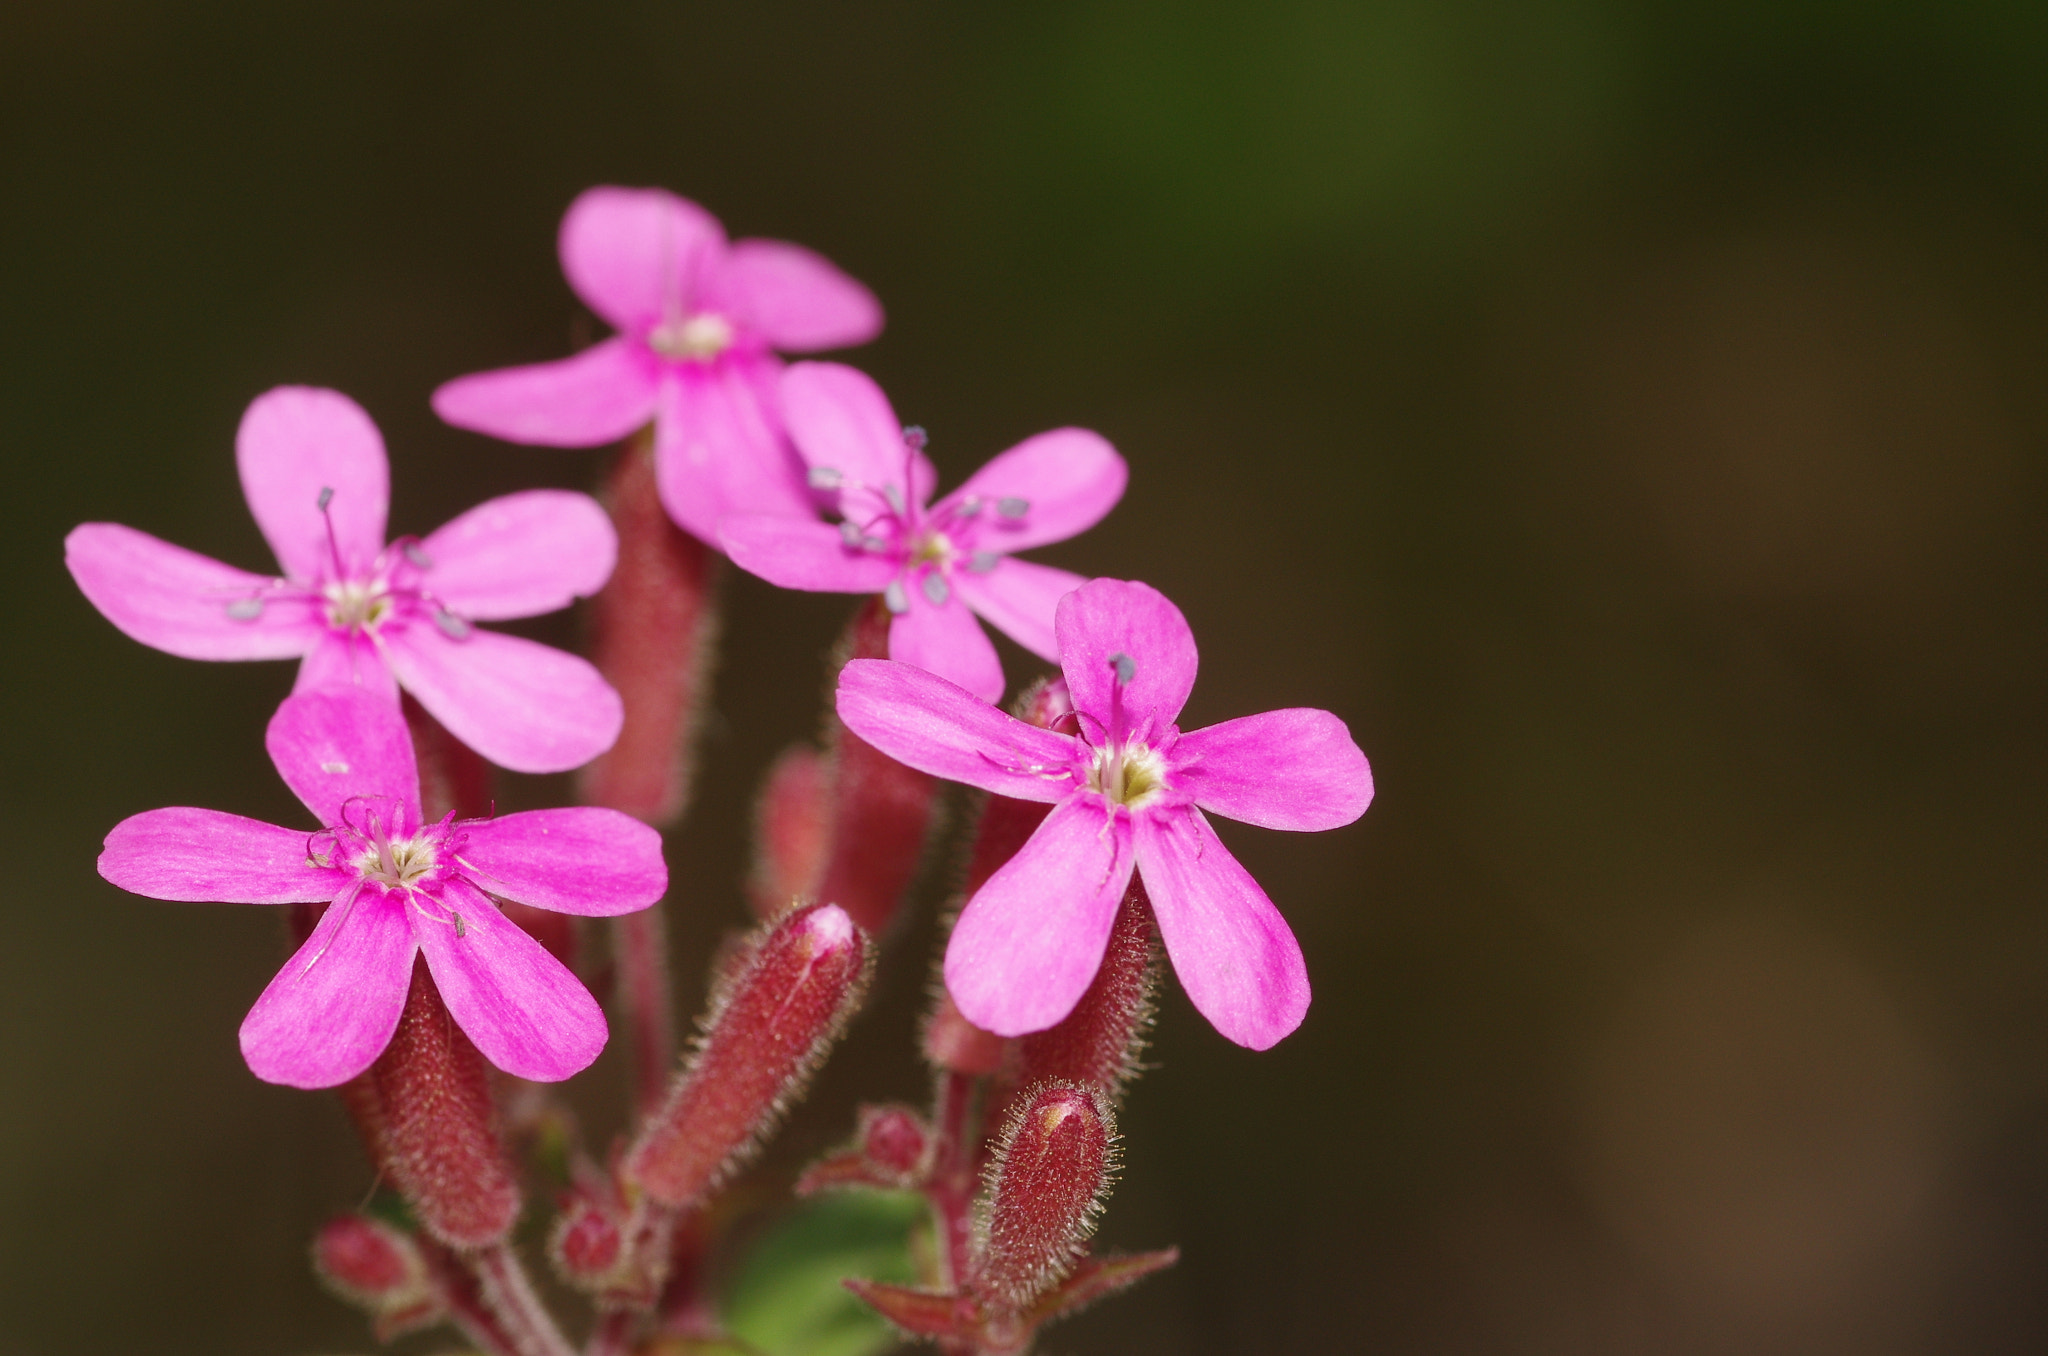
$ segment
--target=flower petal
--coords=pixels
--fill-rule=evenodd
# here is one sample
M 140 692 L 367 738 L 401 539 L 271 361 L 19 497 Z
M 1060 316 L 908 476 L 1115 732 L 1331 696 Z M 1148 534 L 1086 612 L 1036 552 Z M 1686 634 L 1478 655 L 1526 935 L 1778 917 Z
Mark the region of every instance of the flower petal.
M 977 545 L 1000 551 L 1016 551 L 1069 538 L 1097 524 L 1120 500 L 1129 477 L 1125 461 L 1102 436 L 1082 428 L 1060 428 L 1036 435 L 996 456 L 947 497 L 946 506 L 971 495 L 986 502 L 977 526 Z M 1025 511 L 1013 517 L 993 511 L 1004 500 L 1023 500 Z
M 384 656 L 375 642 L 364 634 L 323 629 L 302 663 L 294 683 L 294 693 L 336 689 L 356 690 L 373 696 L 395 709 L 398 704 L 398 689 Z
M 507 1073 L 538 1081 L 560 1081 L 588 1066 L 602 1049 L 609 1033 L 597 1002 L 571 972 L 463 879 L 445 879 L 437 903 L 462 917 L 461 936 L 453 927 L 420 919 L 414 926 L 419 943 L 450 1014 L 488 1060 Z
M 1073 768 L 1082 751 L 1077 740 L 1021 722 L 941 677 L 907 664 L 888 660 L 852 659 L 840 670 L 835 708 L 849 729 L 885 753 L 912 768 L 1009 797 L 1043 803 L 1060 801 L 1074 790 Z
M 523 812 L 461 825 L 462 837 L 456 851 L 459 863 L 470 871 L 472 882 L 491 893 L 532 906 L 583 916 L 610 916 L 640 910 L 658 901 L 666 890 L 668 878 L 658 831 L 618 811 L 592 807 L 574 807 Z
M 1058 662 L 1059 652 L 1053 624 L 1059 599 L 1088 581 L 1084 577 L 1065 570 L 1002 556 L 988 572 L 954 571 L 952 583 L 969 607 L 1033 653 L 1050 662 Z
M 580 658 L 524 638 L 474 628 L 458 641 L 431 625 L 414 624 L 388 634 L 384 649 L 397 680 L 456 738 L 492 762 L 513 771 L 535 773 L 558 772 L 579 766 L 613 745 L 623 720 L 620 698 L 592 665 Z
M 749 514 L 725 516 L 718 524 L 718 542 L 735 564 L 779 587 L 812 591 L 872 593 L 881 591 L 899 571 L 901 562 L 893 557 L 847 547 L 837 529 L 816 519 Z
M 237 461 L 244 493 L 258 525 L 289 578 L 307 584 L 336 579 L 333 555 L 339 553 L 343 575 L 365 572 L 383 548 L 389 495 L 388 463 L 381 434 L 362 408 L 340 392 L 318 388 L 283 386 L 260 395 L 246 410 L 237 435 Z M 326 490 L 333 490 L 324 514 L 319 504 Z
M 716 268 L 725 251 L 724 233 L 716 219 L 698 205 L 666 191 L 602 186 L 586 190 L 571 204 L 561 224 L 558 245 L 563 272 L 578 295 L 592 310 L 621 330 L 635 331 L 691 310 L 701 277 Z
M 314 645 L 321 627 L 312 605 L 302 596 L 273 595 L 275 580 L 242 571 L 117 523 L 86 523 L 74 529 L 65 540 L 67 566 L 84 595 L 123 633 L 145 644 L 182 657 L 209 660 L 278 659 L 302 655 Z
M 1051 1027 L 1069 1014 L 1096 974 L 1134 865 L 1128 816 L 1111 819 L 1100 797 L 1077 795 L 1058 804 L 1010 861 L 999 868 L 970 900 L 953 930 L 944 961 L 945 986 L 963 1015 L 978 1027 L 1005 1036 L 1018 1036 Z
M 872 292 L 819 254 L 796 244 L 766 239 L 747 239 L 733 242 L 720 275 L 707 281 L 704 305 L 723 310 L 778 350 L 793 352 L 818 351 L 866 343 L 881 333 L 884 311 Z
M 594 595 L 609 577 L 617 557 L 617 535 L 603 508 L 587 494 L 543 488 L 494 498 L 453 519 L 418 544 L 430 564 L 422 573 L 421 586 L 458 615 L 473 621 L 535 616 L 568 606 L 576 598 Z
M 1171 749 L 1172 778 L 1191 800 L 1225 817 L 1269 828 L 1306 831 L 1325 830 L 1349 824 L 1362 815 L 1373 797 L 1373 783 L 1369 765 L 1342 720 L 1330 712 L 1309 708 L 1289 708 L 1235 719 L 1183 735 Z
M 659 360 L 636 340 L 615 336 L 561 360 L 474 373 L 444 383 L 432 396 L 433 410 L 448 424 L 517 443 L 564 447 L 598 446 L 621 439 L 651 420 L 659 378 Z
M 791 365 L 780 380 L 780 409 L 790 435 L 807 467 L 837 471 L 845 480 L 861 482 L 877 494 L 891 484 L 921 504 L 936 481 L 936 472 L 922 452 L 908 446 L 903 427 L 882 389 L 862 371 L 839 363 L 802 362 Z
M 415 824 L 419 815 L 419 782 L 411 739 L 397 706 L 355 689 L 325 689 L 294 694 L 282 702 L 267 727 L 265 746 L 285 783 L 325 827 L 341 823 L 344 803 L 356 799 L 380 799 L 396 803 Z
M 1195 682 L 1198 655 L 1190 628 L 1180 610 L 1160 592 L 1141 582 L 1096 578 L 1060 599 L 1054 620 L 1061 665 L 1076 708 L 1097 720 L 1108 723 L 1118 655 L 1130 660 L 1131 676 L 1120 699 L 1127 729 L 1158 735 L 1177 718 Z
M 816 510 L 796 456 L 780 432 L 763 392 L 769 390 L 780 364 L 770 356 L 731 355 L 711 364 L 679 364 L 667 370 L 659 397 L 656 425 L 656 477 L 662 503 L 676 523 L 708 544 L 716 544 L 719 519 L 738 512 L 815 519 Z
M 346 870 L 317 867 L 310 862 L 308 833 L 213 810 L 177 807 L 150 811 L 126 818 L 109 833 L 97 866 L 102 877 L 125 890 L 152 898 L 181 901 L 273 904 L 329 900 L 353 878 Z
M 1136 815 L 1136 858 L 1169 958 L 1192 1003 L 1226 1038 L 1253 1049 L 1267 1049 L 1298 1027 L 1309 1005 L 1310 990 L 1302 954 L 1291 930 L 1260 887 L 1229 852 L 1199 810 L 1183 809 Z
M 306 942 L 270 983 L 241 1024 L 240 1046 L 251 1071 L 267 1082 L 309 1089 L 336 1086 L 364 1071 L 389 1044 L 409 989 L 415 944 L 403 899 L 372 885 L 332 903 Z
M 1001 700 L 1006 681 L 995 649 L 975 615 L 956 594 L 949 590 L 944 603 L 934 605 L 915 583 L 908 589 L 906 610 L 892 618 L 889 635 L 889 658 L 938 674 L 988 703 Z

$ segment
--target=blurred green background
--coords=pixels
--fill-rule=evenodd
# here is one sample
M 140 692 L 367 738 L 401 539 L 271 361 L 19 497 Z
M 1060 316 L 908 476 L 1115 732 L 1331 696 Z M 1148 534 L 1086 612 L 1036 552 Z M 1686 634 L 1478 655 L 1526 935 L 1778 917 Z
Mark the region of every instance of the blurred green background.
M 1127 1170 L 1100 1236 L 1118 1247 L 1183 1246 L 1180 1268 L 1048 1335 L 1048 1352 L 2035 1352 L 2048 1345 L 2048 933 L 2042 886 L 2048 299 L 2048 8 L 2014 3 L 1099 4 L 128 4 L 13 0 L 0 13 L 0 432 L 6 719 L 0 723 L 0 1354 L 363 1351 L 365 1327 L 308 1276 L 309 1230 L 362 1198 L 369 1178 L 334 1100 L 258 1084 L 238 1060 L 235 1026 L 280 959 L 281 925 L 265 911 L 139 901 L 95 877 L 98 840 L 124 814 L 173 803 L 291 816 L 259 737 L 291 666 L 189 664 L 125 641 L 70 586 L 60 540 L 80 520 L 116 519 L 250 568 L 269 560 L 236 491 L 231 437 L 248 400 L 284 381 L 343 388 L 379 420 L 394 454 L 394 530 L 423 531 L 492 492 L 595 482 L 599 456 L 503 447 L 438 425 L 426 396 L 453 374 L 562 355 L 590 334 L 551 248 L 562 208 L 590 183 L 661 184 L 704 202 L 735 232 L 805 241 L 875 287 L 891 313 L 885 338 L 854 356 L 921 425 L 949 481 L 1027 433 L 1070 422 L 1103 430 L 1132 463 L 1132 491 L 1108 524 L 1046 558 L 1159 585 L 1188 611 L 1204 650 L 1191 724 L 1288 704 L 1337 710 L 1374 760 L 1381 798 L 1358 827 L 1313 837 L 1224 830 L 1300 933 L 1317 991 L 1306 1026 L 1268 1055 L 1227 1046 L 1170 990 L 1148 1073 L 1127 1104 Z M 846 606 L 737 579 L 699 811 L 671 848 L 684 1003 L 719 931 L 740 921 L 746 803 L 768 756 L 815 726 L 824 652 Z M 768 1164 L 772 1175 L 844 1135 L 855 1097 L 921 1094 L 908 1042 L 932 937 L 930 897 L 883 969 L 881 994 Z

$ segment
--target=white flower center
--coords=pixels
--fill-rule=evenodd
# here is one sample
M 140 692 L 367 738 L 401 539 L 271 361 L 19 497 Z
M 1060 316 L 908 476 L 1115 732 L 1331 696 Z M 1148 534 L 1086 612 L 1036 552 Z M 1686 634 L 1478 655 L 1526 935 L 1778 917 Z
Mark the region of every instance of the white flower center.
M 1110 802 L 1138 810 L 1156 800 L 1164 792 L 1166 764 L 1160 754 L 1146 745 L 1136 743 L 1096 749 L 1094 761 L 1088 772 L 1087 788 L 1102 795 Z
M 651 347 L 665 356 L 675 359 L 700 361 L 714 358 L 731 345 L 735 336 L 731 324 L 721 316 L 709 313 L 701 313 L 680 321 L 665 322 L 649 333 L 648 342 Z
M 425 836 L 388 842 L 379 840 L 359 858 L 357 865 L 363 875 L 395 888 L 409 888 L 437 866 L 437 854 L 433 843 Z
M 366 583 L 354 580 L 343 580 L 326 585 L 324 592 L 328 607 L 328 623 L 333 628 L 353 631 L 374 629 L 392 610 L 393 603 L 388 590 L 380 583 Z

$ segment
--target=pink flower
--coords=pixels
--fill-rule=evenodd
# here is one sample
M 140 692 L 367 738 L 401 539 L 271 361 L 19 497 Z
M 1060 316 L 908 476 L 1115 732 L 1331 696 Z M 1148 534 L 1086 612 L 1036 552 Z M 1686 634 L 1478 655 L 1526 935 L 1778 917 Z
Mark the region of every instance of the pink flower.
M 945 983 L 960 1010 L 976 1025 L 1009 1037 L 1050 1027 L 1070 1012 L 1096 972 L 1134 865 L 1144 881 L 1170 959 L 1193 1003 L 1227 1038 L 1255 1049 L 1267 1049 L 1299 1025 L 1310 998 L 1299 945 L 1268 897 L 1218 839 L 1202 810 L 1270 828 L 1319 831 L 1350 823 L 1363 813 L 1373 796 L 1369 766 L 1341 720 L 1326 711 L 1296 708 L 1241 718 L 1183 734 L 1174 723 L 1194 683 L 1198 656 L 1188 624 L 1174 604 L 1146 584 L 1099 578 L 1059 600 L 1055 626 L 1077 732 L 1071 736 L 1016 720 L 939 677 L 891 660 L 854 660 L 841 672 L 838 713 L 853 732 L 913 767 L 1001 795 L 1055 806 L 1026 843 L 970 900 L 953 933 L 944 962 Z
M 928 507 L 938 474 L 923 452 L 923 431 L 903 428 L 879 386 L 858 370 L 832 363 L 801 363 L 788 370 L 781 384 L 782 409 L 792 438 L 808 466 L 811 485 L 836 496 L 837 524 L 805 516 L 734 515 L 720 523 L 720 540 L 733 562 L 783 588 L 882 594 L 893 617 L 888 640 L 890 657 L 938 674 L 988 702 L 1000 698 L 1005 682 L 994 646 L 975 619 L 977 613 L 1041 658 L 1055 660 L 1054 604 L 1084 581 L 1074 573 L 1015 559 L 1012 552 L 1066 539 L 1094 525 L 1119 501 L 1128 478 L 1125 463 L 1103 438 L 1087 430 L 1067 427 L 1036 435 L 994 458 L 949 495 Z
M 608 916 L 645 908 L 664 894 L 667 879 L 658 832 L 620 813 L 595 807 L 540 810 L 484 820 L 423 822 L 413 750 L 402 717 L 390 705 L 357 691 L 335 690 L 289 696 L 270 722 L 265 743 L 280 774 L 322 826 L 310 834 L 215 811 L 174 807 L 135 815 L 113 828 L 98 863 L 101 876 L 124 889 L 157 899 L 271 904 L 332 901 L 309 938 L 261 995 L 240 1029 L 241 1048 L 252 1071 L 265 1081 L 309 1088 L 338 1085 L 367 1068 L 389 1042 L 404 1005 L 417 953 L 422 952 L 450 1013 L 486 1057 L 505 1071 L 535 1080 L 560 1081 L 590 1064 L 607 1039 L 604 1015 L 577 978 L 496 908 L 494 897 L 577 915 Z
M 434 409 L 448 423 L 515 442 L 568 447 L 603 446 L 655 421 L 658 490 L 672 518 L 702 540 L 714 544 L 719 516 L 734 511 L 807 513 L 811 502 L 774 418 L 773 388 L 781 366 L 773 351 L 811 352 L 865 343 L 881 332 L 883 311 L 871 292 L 821 257 L 792 243 L 754 239 L 728 243 L 718 221 L 696 204 L 662 190 L 597 187 L 582 193 L 565 214 L 558 241 L 562 268 L 577 296 L 620 333 L 565 360 L 474 374 L 447 383 L 433 395 Z
M 611 746 L 622 724 L 621 700 L 589 662 L 533 641 L 478 629 L 474 622 L 541 615 L 599 590 L 613 569 L 617 539 L 603 510 L 586 495 L 556 490 L 529 491 L 486 501 L 423 538 L 385 543 L 389 467 L 380 434 L 360 407 L 336 391 L 282 386 L 257 398 L 245 413 L 237 437 L 237 460 L 246 499 L 284 574 L 281 578 L 248 573 L 116 523 L 85 523 L 66 539 L 66 563 L 85 596 L 126 635 L 174 655 L 211 661 L 303 657 L 295 690 L 350 684 L 377 694 L 395 707 L 400 685 L 461 741 L 504 768 L 551 773 L 578 766 Z

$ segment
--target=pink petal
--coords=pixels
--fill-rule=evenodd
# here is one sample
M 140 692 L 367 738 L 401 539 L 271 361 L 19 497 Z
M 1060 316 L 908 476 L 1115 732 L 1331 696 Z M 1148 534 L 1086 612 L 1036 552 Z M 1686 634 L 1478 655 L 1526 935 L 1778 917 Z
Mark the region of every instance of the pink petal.
M 1045 803 L 1061 800 L 1076 787 L 1071 770 L 1082 751 L 1077 740 L 1017 720 L 943 678 L 907 664 L 888 660 L 854 659 L 841 669 L 836 696 L 836 711 L 847 726 L 867 742 L 912 768 L 1013 798 Z
M 524 931 L 504 917 L 482 894 L 459 877 L 445 880 L 439 896 L 432 904 L 459 914 L 464 922 L 460 937 L 452 926 L 424 919 L 414 921 L 415 934 L 450 1014 L 488 1060 L 507 1073 L 538 1081 L 560 1081 L 588 1066 L 602 1049 L 608 1034 L 602 1011 L 580 981 Z
M 1198 651 L 1181 610 L 1151 586 L 1140 582 L 1096 578 L 1060 599 L 1054 620 L 1061 665 L 1076 709 L 1106 724 L 1110 719 L 1117 655 L 1129 659 L 1132 676 L 1120 699 L 1127 729 L 1141 730 L 1149 723 L 1155 736 L 1175 721 L 1195 682 Z
M 301 664 L 293 689 L 295 693 L 336 689 L 349 689 L 369 694 L 396 710 L 399 699 L 398 688 L 383 654 L 374 641 L 365 634 L 323 629 Z
M 633 189 L 604 186 L 586 190 L 570 206 L 561 225 L 558 246 L 563 270 L 573 289 L 592 310 L 621 330 L 634 331 L 692 310 L 700 277 L 717 268 L 725 250 L 724 232 L 715 218 L 695 204 L 662 189 Z
M 1372 776 L 1364 754 L 1353 741 L 1344 722 L 1330 712 L 1310 708 L 1291 708 L 1235 719 L 1183 735 L 1171 750 L 1172 780 L 1192 801 L 1229 818 L 1269 828 L 1306 831 L 1325 830 L 1351 823 L 1363 814 L 1373 797 Z
M 270 596 L 274 580 L 247 573 L 117 523 L 90 523 L 75 528 L 66 538 L 66 564 L 84 595 L 123 633 L 145 644 L 187 658 L 211 660 L 276 659 L 299 656 L 311 648 L 321 631 L 314 610 L 302 597 Z M 253 615 L 240 619 L 229 608 L 242 612 L 255 608 Z
M 1119 502 L 1129 476 L 1125 462 L 1101 436 L 1084 428 L 1061 428 L 1030 437 L 991 460 L 945 499 L 946 506 L 973 495 L 984 500 L 975 544 L 996 551 L 1015 551 L 1070 538 L 1095 525 Z M 993 511 L 1005 499 L 1022 500 L 1026 506 L 1023 514 L 1010 518 Z
M 747 513 L 814 519 L 817 513 L 796 455 L 781 435 L 763 395 L 779 366 L 773 358 L 730 355 L 712 364 L 678 364 L 668 369 L 659 398 L 656 426 L 656 484 L 665 508 L 678 524 L 708 544 L 716 544 L 718 523 L 725 515 Z
M 659 832 L 617 811 L 589 806 L 523 812 L 464 824 L 456 856 L 476 884 L 493 894 L 536 907 L 585 916 L 609 916 L 635 911 L 657 902 L 666 890 L 668 877 Z
M 1199 810 L 1182 809 L 1136 815 L 1136 857 L 1169 958 L 1193 1005 L 1228 1039 L 1253 1049 L 1268 1049 L 1299 1026 L 1310 1003 L 1310 989 L 1301 951 L 1289 927 L 1256 882 L 1230 854 Z
M 647 423 L 653 415 L 659 376 L 659 361 L 638 341 L 616 335 L 565 359 L 470 374 L 447 382 L 432 394 L 434 412 L 451 425 L 517 443 L 561 447 L 597 446 L 617 441 Z
M 250 510 L 288 577 L 305 584 L 337 578 L 332 556 L 338 550 L 345 574 L 363 573 L 383 548 L 389 494 L 387 458 L 380 433 L 361 407 L 338 391 L 285 385 L 259 396 L 246 410 L 237 434 L 237 463 Z M 333 490 L 325 515 L 318 505 L 324 490 Z
M 1099 969 L 1114 918 L 1134 866 L 1127 815 L 1108 822 L 1108 810 L 1098 796 L 1075 796 L 1059 803 L 1011 860 L 998 869 L 968 903 L 953 931 L 944 960 L 945 986 L 959 1009 L 973 1024 L 1002 1036 L 1017 1036 L 1051 1027 L 1069 1014 Z
M 732 244 L 724 267 L 706 290 L 704 305 L 723 310 L 777 349 L 789 352 L 817 351 L 866 343 L 882 331 L 883 311 L 873 293 L 814 251 L 787 242 L 748 238 Z
M 959 597 L 948 590 L 943 604 L 934 605 L 918 583 L 908 584 L 907 609 L 892 619 L 889 635 L 889 658 L 930 671 L 960 686 L 974 696 L 991 703 L 1000 700 L 1006 683 L 996 650 L 976 617 Z
M 989 571 L 956 570 L 952 577 L 954 587 L 970 608 L 1029 650 L 1050 662 L 1058 662 L 1059 654 L 1053 623 L 1059 599 L 1088 581 L 1084 577 L 1068 571 L 1003 556 Z
M 779 587 L 812 591 L 867 593 L 881 592 L 897 573 L 901 563 L 891 556 L 847 548 L 837 528 L 814 519 L 760 515 L 729 515 L 719 521 L 718 542 L 735 564 Z
M 456 738 L 492 762 L 513 771 L 535 773 L 558 772 L 579 766 L 612 746 L 622 723 L 621 699 L 588 661 L 527 639 L 474 628 L 458 641 L 431 625 L 414 624 L 388 634 L 385 653 L 400 684 Z
M 329 900 L 353 878 L 348 871 L 314 866 L 309 859 L 309 834 L 226 813 L 196 808 L 166 808 L 135 815 L 121 822 L 108 835 L 97 866 L 102 877 L 125 890 L 159 900 L 272 904 Z
M 284 781 L 324 826 L 341 823 L 344 803 L 356 798 L 383 799 L 405 809 L 408 820 L 417 821 L 419 810 L 418 776 L 410 736 L 397 706 L 358 690 L 329 689 L 293 694 L 280 704 L 267 727 L 265 746 Z
M 422 573 L 421 586 L 452 611 L 470 620 L 493 620 L 531 616 L 564 608 L 577 598 L 594 595 L 609 577 L 617 556 L 617 535 L 605 511 L 587 494 L 543 488 L 491 499 L 454 519 L 421 541 L 420 550 L 431 563 Z
M 306 942 L 264 990 L 240 1027 L 240 1047 L 251 1070 L 264 1081 L 308 1089 L 337 1086 L 365 1070 L 388 1045 L 404 1005 L 413 966 L 414 940 L 402 898 L 371 885 L 330 905 Z
M 910 497 L 921 505 L 937 480 L 928 458 L 906 445 L 901 422 L 880 387 L 866 373 L 840 363 L 802 362 L 791 365 L 781 378 L 780 403 L 783 420 L 807 467 L 835 471 L 845 480 L 861 482 L 878 494 L 886 484 L 911 491 Z

